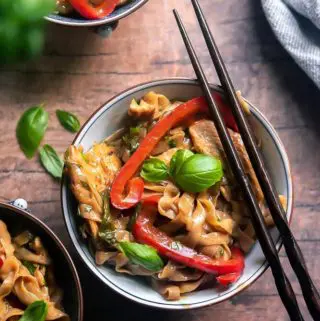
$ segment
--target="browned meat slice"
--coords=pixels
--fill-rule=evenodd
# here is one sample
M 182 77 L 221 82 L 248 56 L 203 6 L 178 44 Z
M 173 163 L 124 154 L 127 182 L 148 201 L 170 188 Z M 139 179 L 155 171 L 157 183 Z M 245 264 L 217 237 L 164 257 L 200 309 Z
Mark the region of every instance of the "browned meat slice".
M 246 150 L 243 144 L 242 138 L 241 138 L 240 134 L 235 132 L 231 130 L 229 130 L 229 132 L 235 147 L 241 160 L 243 166 L 246 173 L 250 179 L 252 187 L 259 203 L 260 203 L 264 200 L 264 196 L 253 168 Z
M 197 152 L 217 157 L 224 160 L 224 154 L 222 146 L 216 129 L 213 122 L 209 120 L 204 119 L 196 122 L 189 127 L 189 131 L 194 147 Z
M 196 122 L 190 126 L 189 131 L 192 141 L 196 151 L 205 154 L 217 157 L 224 161 L 226 160 L 222 146 L 216 129 L 213 122 L 210 120 L 201 120 Z M 263 194 L 252 166 L 247 153 L 243 144 L 240 134 L 229 130 L 230 135 L 234 143 L 236 149 L 239 155 L 244 168 L 246 173 L 249 177 L 251 181 L 255 194 L 259 203 L 263 201 Z

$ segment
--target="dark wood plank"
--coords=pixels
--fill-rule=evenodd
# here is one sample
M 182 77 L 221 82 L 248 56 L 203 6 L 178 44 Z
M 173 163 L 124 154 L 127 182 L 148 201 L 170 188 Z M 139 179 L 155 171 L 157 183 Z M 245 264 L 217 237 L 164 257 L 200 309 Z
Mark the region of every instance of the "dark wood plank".
M 122 320 L 185 320 L 189 321 L 230 320 L 245 321 L 288 320 L 275 288 L 270 271 L 266 272 L 255 284 L 230 301 L 214 306 L 193 311 L 177 312 L 155 311 L 128 301 L 101 285 L 87 270 L 77 256 L 66 231 L 60 207 L 59 184 L 46 174 L 36 158 L 30 161 L 21 154 L 15 138 L 15 127 L 20 114 L 29 106 L 45 102 L 50 115 L 50 124 L 45 139 L 62 154 L 74 136 L 61 128 L 53 114 L 58 107 L 77 113 L 83 121 L 98 107 L 112 96 L 133 85 L 158 78 L 175 77 L 195 77 L 171 12 L 176 7 L 182 16 L 208 75 L 213 82 L 217 80 L 193 13 L 187 1 L 175 0 L 152 0 L 136 13 L 120 22 L 119 27 L 109 39 L 101 38 L 91 30 L 48 25 L 46 50 L 42 58 L 28 64 L 3 67 L 0 73 L 0 182 L 1 186 L 0 199 L 7 200 L 22 197 L 27 198 L 34 213 L 50 226 L 67 246 L 79 269 L 85 295 L 86 320 L 100 320 L 104 318 L 116 318 Z M 318 268 L 320 253 L 319 221 L 320 209 L 320 163 L 319 142 L 320 130 L 318 125 L 320 92 L 281 47 L 275 38 L 263 14 L 259 1 L 243 0 L 235 1 L 202 0 L 201 3 L 237 88 L 265 114 L 276 128 L 287 150 L 291 163 L 295 186 L 295 209 L 292 228 L 300 244 L 315 282 L 320 288 L 320 272 Z M 294 275 L 290 272 L 289 276 L 298 295 L 298 300 L 302 303 L 301 291 Z M 283 250 L 280 256 L 286 270 L 291 271 Z M 307 320 L 311 320 L 307 313 L 305 306 L 300 304 Z

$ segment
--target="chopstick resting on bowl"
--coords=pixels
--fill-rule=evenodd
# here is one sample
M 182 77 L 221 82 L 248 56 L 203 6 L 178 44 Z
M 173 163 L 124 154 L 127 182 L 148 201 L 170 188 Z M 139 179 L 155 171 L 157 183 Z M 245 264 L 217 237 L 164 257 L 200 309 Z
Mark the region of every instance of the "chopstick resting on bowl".
M 257 147 L 249 126 L 246 120 L 226 68 L 197 0 L 191 0 L 193 5 L 213 62 L 236 121 L 246 149 L 255 171 L 276 226 L 281 234 L 290 263 L 297 276 L 309 311 L 314 320 L 320 320 L 320 297 L 310 277 L 300 249 L 286 221 L 285 214 L 274 187 Z M 208 104 L 210 112 L 229 163 L 250 210 L 253 225 L 262 249 L 271 268 L 279 294 L 291 320 L 303 320 L 293 289 L 281 265 L 276 248 L 269 232 L 265 225 L 261 210 L 251 187 L 249 179 L 245 172 L 230 136 L 211 93 L 210 87 L 199 61 L 178 13 L 174 9 L 174 14 L 191 61 L 196 74 Z

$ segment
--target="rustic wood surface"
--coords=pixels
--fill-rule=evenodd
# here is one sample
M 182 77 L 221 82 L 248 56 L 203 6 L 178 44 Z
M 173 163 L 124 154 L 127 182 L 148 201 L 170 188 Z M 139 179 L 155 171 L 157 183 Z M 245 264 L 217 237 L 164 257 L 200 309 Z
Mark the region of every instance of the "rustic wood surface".
M 279 298 L 269 270 L 253 285 L 232 300 L 213 306 L 192 311 L 174 312 L 158 311 L 132 303 L 101 285 L 93 275 L 89 273 L 77 256 L 66 231 L 62 217 L 59 198 L 59 184 L 46 174 L 37 159 L 27 160 L 19 149 L 15 137 L 15 128 L 18 118 L 25 109 L 41 102 L 45 102 L 51 118 L 45 140 L 62 153 L 74 136 L 68 133 L 58 124 L 54 113 L 57 108 L 66 109 L 79 115 L 83 122 L 99 106 L 112 96 L 129 87 L 145 81 L 169 77 L 195 77 L 173 17 L 171 10 L 176 7 L 181 14 L 208 74 L 213 82 L 217 79 L 213 69 L 191 7 L 186 0 L 151 0 L 147 5 L 129 17 L 121 21 L 119 27 L 109 39 L 103 39 L 90 30 L 48 25 L 46 53 L 37 61 L 24 65 L 5 67 L 0 72 L 0 172 L 1 200 L 7 200 L 22 197 L 28 200 L 33 212 L 51 227 L 68 247 L 79 269 L 85 297 L 85 320 L 157 320 L 194 321 L 225 320 L 250 321 L 289 320 Z M 320 93 L 313 84 L 281 47 L 275 38 L 264 16 L 258 0 L 201 0 L 202 4 L 235 84 L 249 100 L 256 104 L 275 126 L 287 150 L 291 163 L 295 186 L 295 208 L 292 228 L 305 256 L 308 266 L 316 284 L 320 288 L 320 218 L 320 155 L 319 150 L 320 128 L 317 123 L 320 118 Z M 298 300 L 302 303 L 301 291 L 282 250 L 281 259 L 298 294 Z M 304 304 L 300 304 L 306 320 L 311 320 Z

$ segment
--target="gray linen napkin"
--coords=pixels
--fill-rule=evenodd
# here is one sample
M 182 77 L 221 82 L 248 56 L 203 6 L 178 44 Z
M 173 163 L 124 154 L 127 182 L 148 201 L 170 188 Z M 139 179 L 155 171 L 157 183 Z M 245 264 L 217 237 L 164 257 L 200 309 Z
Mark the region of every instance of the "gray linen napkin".
M 261 0 L 265 14 L 276 36 L 280 42 L 297 63 L 304 70 L 320 89 L 320 0 Z

